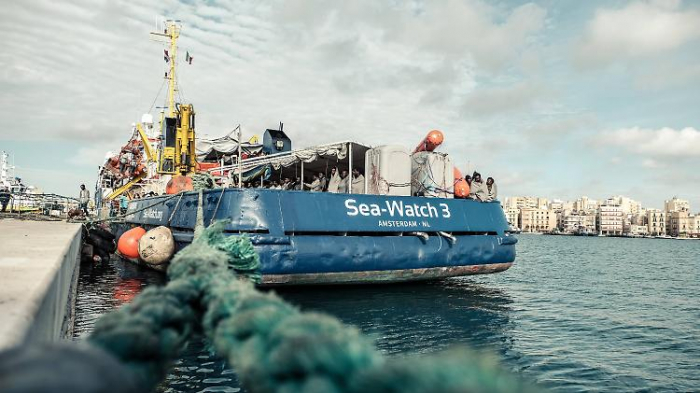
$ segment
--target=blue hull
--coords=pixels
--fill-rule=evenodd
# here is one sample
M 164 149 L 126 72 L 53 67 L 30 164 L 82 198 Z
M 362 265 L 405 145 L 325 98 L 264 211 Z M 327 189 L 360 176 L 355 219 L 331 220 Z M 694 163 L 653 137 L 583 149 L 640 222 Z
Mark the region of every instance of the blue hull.
M 473 274 L 491 273 L 508 269 L 515 259 L 515 238 L 506 234 L 508 224 L 499 203 L 482 203 L 470 200 L 321 193 L 256 189 L 227 189 L 204 191 L 204 223 L 208 224 L 215 220 L 230 220 L 226 230 L 230 234 L 248 233 L 261 258 L 264 285 L 390 282 L 440 278 Z M 197 193 L 191 192 L 159 204 L 165 197 L 150 198 L 131 202 L 128 209 L 137 213 L 127 216 L 127 224 L 148 228 L 163 225 L 171 228 L 178 247 L 184 247 L 192 241 L 197 209 Z

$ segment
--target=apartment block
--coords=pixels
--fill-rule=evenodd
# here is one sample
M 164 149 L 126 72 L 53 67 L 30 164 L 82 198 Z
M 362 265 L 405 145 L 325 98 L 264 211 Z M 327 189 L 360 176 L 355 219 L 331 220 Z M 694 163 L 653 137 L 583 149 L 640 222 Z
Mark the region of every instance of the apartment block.
M 556 228 L 556 214 L 551 210 L 547 209 L 529 208 L 520 209 L 520 227 L 523 232 L 549 232 Z
M 647 209 L 646 214 L 646 222 L 648 230 L 648 234 L 653 236 L 657 236 L 666 235 L 666 213 L 658 209 Z
M 624 230 L 624 214 L 621 206 L 613 199 L 608 199 L 602 204 L 600 206 L 598 210 L 598 232 L 604 235 L 622 235 Z

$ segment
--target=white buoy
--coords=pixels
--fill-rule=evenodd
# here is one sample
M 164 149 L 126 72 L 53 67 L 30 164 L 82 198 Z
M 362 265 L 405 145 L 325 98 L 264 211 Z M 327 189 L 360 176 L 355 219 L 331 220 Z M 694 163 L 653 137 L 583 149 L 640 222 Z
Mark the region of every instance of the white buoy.
M 172 257 L 174 253 L 175 247 L 174 239 L 170 230 L 170 229 L 164 226 L 160 226 L 146 232 L 140 239 L 138 246 L 139 257 L 145 262 L 152 265 L 160 265 L 169 261 Z

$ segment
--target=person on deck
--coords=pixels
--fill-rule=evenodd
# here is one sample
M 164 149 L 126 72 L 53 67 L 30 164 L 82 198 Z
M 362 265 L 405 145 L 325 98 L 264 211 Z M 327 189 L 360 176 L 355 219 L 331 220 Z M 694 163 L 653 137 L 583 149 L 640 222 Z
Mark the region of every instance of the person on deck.
M 318 177 L 321 185 L 320 191 L 326 191 L 328 180 L 323 172 L 319 172 L 319 173 Z
M 82 185 L 81 183 L 79 197 L 79 201 L 80 209 L 84 212 L 85 216 L 89 216 L 89 213 L 87 208 L 90 197 L 89 189 L 88 191 L 83 183 Z
M 12 194 L 8 188 L 3 186 L 4 187 L 0 187 L 0 203 L 2 207 L 2 212 L 6 212 L 7 206 L 12 198 Z
M 120 214 L 124 215 L 127 212 L 129 200 L 127 196 L 124 194 L 122 194 L 119 200 Z
M 331 173 L 328 185 L 328 187 L 327 191 L 333 193 L 338 193 L 339 191 L 339 186 L 341 182 L 341 178 L 337 167 L 333 167 L 331 170 Z
M 497 200 L 497 187 L 493 178 L 492 177 L 488 177 L 486 182 L 487 194 L 487 201 L 493 201 Z
M 338 193 L 348 193 L 348 172 L 344 169 L 341 173 L 339 182 L 338 187 Z
M 351 192 L 355 194 L 364 194 L 365 192 L 365 180 L 364 176 L 360 173 L 358 169 L 353 169 L 353 176 L 351 188 Z
M 304 185 L 310 189 L 310 191 L 314 192 L 318 192 L 323 191 L 322 185 L 320 180 L 319 175 L 313 175 L 313 179 L 312 183 L 304 183 Z
M 486 186 L 483 182 L 481 176 L 478 172 L 474 172 L 472 176 L 472 180 L 470 188 L 470 192 L 469 197 L 476 200 L 481 201 L 486 201 L 488 196 L 488 192 Z

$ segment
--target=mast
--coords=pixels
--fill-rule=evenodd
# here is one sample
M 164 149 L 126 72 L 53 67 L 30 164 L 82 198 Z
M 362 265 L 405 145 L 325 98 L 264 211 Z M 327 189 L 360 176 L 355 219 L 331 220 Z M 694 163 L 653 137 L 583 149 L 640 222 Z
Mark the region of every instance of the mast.
M 4 151 L 2 151 L 0 157 L 0 186 L 10 186 L 10 182 L 8 180 L 8 164 L 7 160 L 8 158 L 8 154 Z
M 177 20 L 165 20 L 165 26 L 164 33 L 156 32 L 151 32 L 151 36 L 162 37 L 159 41 L 165 38 L 169 43 L 169 47 L 167 56 L 169 59 L 169 71 L 166 77 L 169 81 L 168 98 L 168 117 L 175 117 L 176 113 L 175 98 L 177 90 L 176 79 L 177 53 L 177 43 L 180 33 L 181 26 Z

